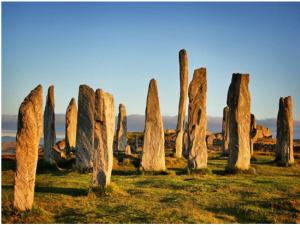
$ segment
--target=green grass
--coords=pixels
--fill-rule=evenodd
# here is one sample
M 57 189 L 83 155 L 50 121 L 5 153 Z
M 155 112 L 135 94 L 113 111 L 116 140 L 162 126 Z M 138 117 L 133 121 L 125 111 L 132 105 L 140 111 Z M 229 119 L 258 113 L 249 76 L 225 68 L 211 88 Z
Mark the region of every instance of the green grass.
M 138 162 L 138 157 L 120 155 L 114 158 L 114 165 L 112 175 L 112 183 L 106 189 L 96 190 L 91 189 L 92 179 L 92 174 L 86 173 L 79 173 L 67 168 L 52 169 L 40 167 L 37 171 L 34 204 L 32 211 L 22 212 L 17 211 L 12 208 L 15 161 L 13 157 L 2 160 L 2 223 L 137 223 L 141 224 L 148 223 L 271 223 L 300 223 L 300 168 L 299 164 L 289 167 L 279 167 L 274 160 L 275 155 L 263 155 L 256 153 L 257 161 L 251 161 L 251 167 L 255 169 L 256 174 L 226 174 L 227 157 L 221 156 L 221 151 L 217 150 L 209 151 L 208 167 L 211 171 L 212 175 L 185 174 L 187 161 L 184 157 L 179 159 L 170 157 L 172 150 L 166 150 L 166 167 L 169 174 L 161 175 L 151 175 L 143 176 L 137 174 L 138 168 L 134 162 Z

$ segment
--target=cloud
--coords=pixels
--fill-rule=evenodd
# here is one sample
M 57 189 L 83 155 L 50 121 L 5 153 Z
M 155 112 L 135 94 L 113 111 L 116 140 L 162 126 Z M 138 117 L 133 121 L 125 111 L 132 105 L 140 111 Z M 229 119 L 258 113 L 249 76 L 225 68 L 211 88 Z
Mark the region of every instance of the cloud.
M 127 116 L 127 127 L 129 132 L 143 131 L 145 124 L 145 115 L 132 114 Z M 4 134 L 12 133 L 16 132 L 17 128 L 17 115 L 2 115 L 2 137 Z M 217 133 L 222 131 L 222 117 L 217 117 L 207 116 L 207 129 L 213 133 Z M 256 121 L 257 125 L 262 125 L 270 129 L 272 134 L 274 138 L 276 138 L 277 120 L 276 118 L 267 118 L 265 119 L 259 119 Z M 63 137 L 65 132 L 65 114 L 56 114 L 55 118 L 56 120 L 56 132 L 58 137 Z M 177 116 L 162 116 L 163 119 L 164 129 L 176 129 L 177 123 Z M 300 139 L 300 120 L 294 120 L 294 139 Z M 117 127 L 117 115 L 116 119 L 115 130 Z M 184 120 L 187 121 L 187 115 Z

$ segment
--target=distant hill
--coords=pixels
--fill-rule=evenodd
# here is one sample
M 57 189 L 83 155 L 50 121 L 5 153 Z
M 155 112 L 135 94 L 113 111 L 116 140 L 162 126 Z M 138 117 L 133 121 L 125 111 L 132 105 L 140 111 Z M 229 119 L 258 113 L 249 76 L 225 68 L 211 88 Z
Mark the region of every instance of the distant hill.
M 16 141 L 16 137 L 6 136 L 2 136 L 2 143 L 7 142 L 15 142 Z
M 298 144 L 300 144 L 300 139 L 294 139 L 293 141 Z
M 16 137 L 6 136 L 2 136 L 2 140 L 1 143 L 8 142 L 16 142 Z M 40 141 L 40 142 L 41 147 L 44 143 L 44 138 L 41 138 Z M 59 141 L 64 139 L 62 138 L 56 138 L 56 142 L 57 142 Z

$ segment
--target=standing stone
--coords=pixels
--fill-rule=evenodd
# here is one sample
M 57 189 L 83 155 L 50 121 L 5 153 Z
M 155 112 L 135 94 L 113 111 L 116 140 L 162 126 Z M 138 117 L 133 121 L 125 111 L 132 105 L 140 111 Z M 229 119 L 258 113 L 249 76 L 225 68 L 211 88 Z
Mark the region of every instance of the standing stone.
M 157 171 L 161 170 L 165 170 L 165 162 L 164 139 L 164 131 L 162 118 L 160 110 L 158 91 L 157 87 L 157 83 L 155 79 L 153 79 L 150 81 L 147 99 L 147 103 L 145 115 L 145 127 L 144 136 L 143 149 L 141 154 L 140 167 L 141 170 L 153 170 Z
M 188 156 L 188 122 L 186 122 L 185 127 L 185 131 L 183 135 L 183 145 L 182 143 L 183 149 L 183 156 L 187 158 Z
M 44 162 L 51 164 L 53 164 L 53 147 L 55 147 L 56 141 L 55 120 L 55 110 L 54 89 L 54 85 L 50 86 L 48 90 L 48 94 L 46 98 L 46 104 L 44 114 Z
M 183 149 L 182 147 L 184 130 L 184 123 L 186 108 L 187 97 L 188 83 L 188 60 L 187 56 L 186 51 L 187 50 L 183 49 L 179 52 L 180 82 L 180 96 L 179 103 L 178 118 L 176 134 L 175 147 L 175 157 L 181 158 Z
M 280 98 L 279 103 L 279 109 L 277 119 L 277 133 L 276 140 L 277 138 L 276 151 L 276 159 L 282 160 L 285 163 L 294 163 L 293 148 L 293 123 L 292 104 L 292 100 L 291 96 L 284 98 Z
M 139 136 L 135 135 L 135 150 L 137 154 L 138 152 L 138 137 Z
M 125 154 L 127 155 L 131 155 L 131 149 L 130 145 L 127 145 L 125 149 Z
M 227 105 L 223 110 L 223 115 L 222 132 L 222 155 L 228 155 L 229 153 L 229 140 L 230 142 L 229 133 L 229 108 Z
M 233 74 L 227 97 L 227 104 L 229 107 L 229 133 L 230 139 L 229 148 L 230 150 L 228 160 L 228 168 L 232 169 L 235 167 L 241 169 L 249 169 L 250 165 L 250 124 L 251 120 L 250 115 L 250 108 L 251 100 L 250 93 L 248 88 L 249 80 L 249 74 L 240 74 L 236 73 L 238 74 Z
M 252 156 L 254 152 L 253 148 L 253 144 L 257 141 L 257 138 L 258 134 L 257 136 L 256 121 L 255 117 L 252 113 L 251 115 L 250 131 L 250 156 Z
M 17 128 L 16 143 L 16 168 L 14 184 L 14 207 L 19 210 L 24 210 L 31 209 L 33 204 L 35 183 L 36 171 L 38 156 L 38 150 L 40 139 L 42 134 L 43 118 L 43 105 L 42 86 L 38 85 L 24 100 L 19 108 Z
M 76 139 L 77 121 L 77 111 L 76 102 L 74 98 L 72 98 L 66 111 L 66 128 L 65 135 L 66 149 L 66 153 L 69 154 L 71 150 L 72 151 L 75 150 L 76 144 Z
M 119 107 L 118 121 L 117 130 L 117 149 L 120 150 L 125 150 L 125 149 L 127 145 L 127 116 L 125 106 L 122 104 L 120 104 Z
M 76 166 L 80 169 L 89 169 L 93 167 L 93 163 L 94 141 L 94 119 L 95 97 L 95 93 L 92 88 L 86 85 L 80 85 L 79 89 L 78 104 L 77 130 L 76 133 Z
M 114 99 L 112 95 L 108 93 L 106 93 L 101 89 L 96 89 L 95 112 L 94 116 L 95 122 L 95 132 L 94 136 L 95 138 L 94 145 L 95 153 L 94 151 L 93 184 L 94 187 L 100 185 L 104 187 L 110 183 L 113 164 L 113 144 L 115 125 L 115 116 Z
M 188 167 L 192 169 L 199 168 L 207 168 L 207 157 L 206 134 L 207 123 L 206 108 L 206 97 L 207 87 L 206 72 L 206 68 L 201 68 L 194 71 L 193 78 L 189 86 L 189 96 L 188 119 L 188 130 L 189 148 Z

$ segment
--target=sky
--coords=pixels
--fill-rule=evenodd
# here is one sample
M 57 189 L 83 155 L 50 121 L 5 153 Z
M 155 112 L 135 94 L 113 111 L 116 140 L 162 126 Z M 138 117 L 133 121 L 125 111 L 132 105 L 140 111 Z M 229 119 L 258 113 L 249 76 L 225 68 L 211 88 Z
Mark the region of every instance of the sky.
M 40 84 L 43 86 L 43 97 L 45 101 L 49 86 L 54 85 L 55 109 L 56 114 L 64 114 L 72 97 L 78 100 L 78 92 L 80 84 L 86 84 L 95 90 L 99 88 L 113 95 L 115 104 L 115 115 L 118 116 L 118 106 L 121 102 L 126 107 L 127 115 L 145 115 L 147 93 L 150 80 L 154 78 L 157 82 L 161 112 L 164 118 L 177 116 L 180 92 L 179 71 L 179 52 L 182 48 L 187 50 L 189 73 L 189 83 L 192 79 L 194 70 L 203 67 L 207 68 L 207 115 L 213 118 L 220 118 L 226 105 L 227 94 L 233 72 L 250 74 L 251 112 L 261 121 L 277 118 L 279 98 L 292 95 L 294 124 L 300 122 L 300 75 L 300 2 L 87 2 L 1 2 L 1 110 L 2 118 L 15 117 L 21 103 L 31 90 Z M 300 139 L 300 130 L 295 137 Z

